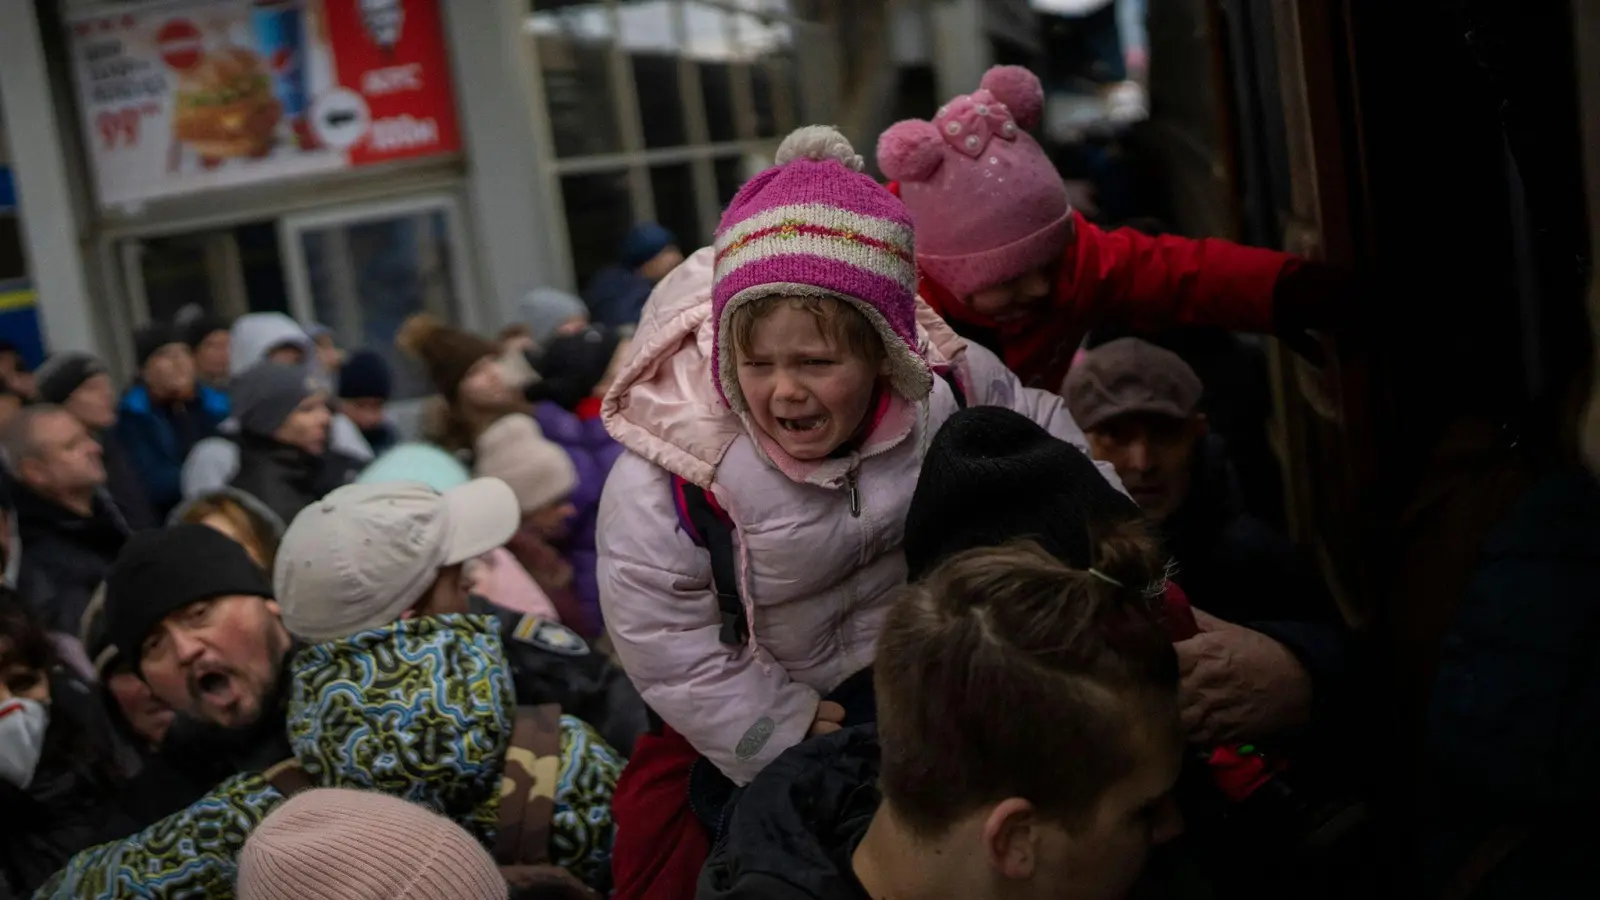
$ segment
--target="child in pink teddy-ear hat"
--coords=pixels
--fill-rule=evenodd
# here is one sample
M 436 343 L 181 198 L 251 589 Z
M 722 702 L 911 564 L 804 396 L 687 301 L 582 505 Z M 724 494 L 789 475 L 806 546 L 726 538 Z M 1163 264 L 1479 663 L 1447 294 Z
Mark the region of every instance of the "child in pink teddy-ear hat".
M 909 210 L 916 233 L 920 296 L 963 334 L 993 348 L 1027 385 L 1057 391 L 1085 334 L 1093 327 L 1115 323 L 1143 329 L 1201 325 L 1299 338 L 1306 329 L 1333 327 L 1350 293 L 1344 279 L 1325 267 L 1281 252 L 1243 246 L 1225 240 L 1150 237 L 1128 228 L 1104 232 L 1071 208 L 1062 179 L 1039 144 L 1026 131 L 1039 122 L 1045 96 L 1038 78 L 1023 67 L 1001 66 L 988 70 L 978 91 L 949 101 L 931 120 L 898 122 L 880 137 L 877 163 Z

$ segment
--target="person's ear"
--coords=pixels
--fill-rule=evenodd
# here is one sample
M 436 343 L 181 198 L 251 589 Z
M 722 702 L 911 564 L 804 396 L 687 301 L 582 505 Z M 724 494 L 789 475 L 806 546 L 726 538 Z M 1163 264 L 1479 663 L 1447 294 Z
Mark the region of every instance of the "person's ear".
M 282 615 L 281 606 L 276 600 L 269 599 L 265 601 L 266 608 L 272 615 L 281 619 Z
M 26 457 L 20 461 L 16 468 L 18 476 L 26 483 L 35 484 L 48 479 L 48 472 L 42 461 L 36 457 Z
M 1040 822 L 1030 802 L 1020 798 L 1009 798 L 997 804 L 986 817 L 983 830 L 984 849 L 990 868 L 998 875 L 1006 880 L 1019 881 L 1031 878 L 1037 865 L 1039 853 Z

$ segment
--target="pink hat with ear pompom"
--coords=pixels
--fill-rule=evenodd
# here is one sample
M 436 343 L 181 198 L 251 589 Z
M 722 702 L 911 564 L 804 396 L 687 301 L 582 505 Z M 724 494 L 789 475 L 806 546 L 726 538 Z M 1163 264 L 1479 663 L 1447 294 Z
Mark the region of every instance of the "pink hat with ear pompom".
M 900 195 L 909 210 L 916 230 L 917 262 L 923 273 L 960 298 L 1008 281 L 1061 257 L 1072 229 L 1071 209 L 1062 179 L 1037 142 L 1024 130 L 1038 123 L 1043 107 L 1043 89 L 1037 77 L 1023 67 L 1001 66 L 987 71 L 977 92 L 956 98 L 939 110 L 933 121 L 909 120 L 894 125 L 881 136 L 876 154 L 884 174 L 900 182 Z

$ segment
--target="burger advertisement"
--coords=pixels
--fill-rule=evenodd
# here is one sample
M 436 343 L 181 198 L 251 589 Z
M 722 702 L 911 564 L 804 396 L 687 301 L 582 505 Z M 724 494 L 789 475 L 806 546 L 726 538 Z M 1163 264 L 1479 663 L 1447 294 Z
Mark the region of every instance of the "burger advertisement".
M 110 5 L 73 13 L 67 23 L 85 143 L 101 206 L 135 213 L 144 202 L 219 188 L 331 173 L 361 166 L 459 152 L 460 144 L 438 0 L 176 0 L 135 5 Z

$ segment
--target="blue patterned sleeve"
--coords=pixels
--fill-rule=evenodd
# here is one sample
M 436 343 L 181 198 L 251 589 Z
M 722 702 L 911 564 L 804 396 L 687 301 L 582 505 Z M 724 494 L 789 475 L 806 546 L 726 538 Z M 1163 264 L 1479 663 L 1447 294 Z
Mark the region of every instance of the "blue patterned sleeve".
M 232 898 L 238 856 L 249 833 L 285 798 L 257 773 L 231 777 L 192 805 L 123 840 L 107 843 L 78 853 L 34 894 L 34 900 L 111 900 L 121 898 Z
M 560 719 L 562 764 L 556 792 L 550 843 L 551 862 L 565 868 L 591 886 L 599 885 L 605 872 L 609 871 L 611 850 L 615 827 L 612 815 L 612 798 L 622 766 L 622 759 L 588 723 L 564 714 Z

